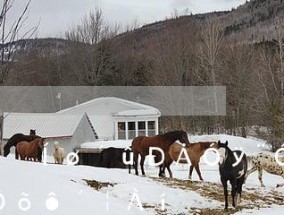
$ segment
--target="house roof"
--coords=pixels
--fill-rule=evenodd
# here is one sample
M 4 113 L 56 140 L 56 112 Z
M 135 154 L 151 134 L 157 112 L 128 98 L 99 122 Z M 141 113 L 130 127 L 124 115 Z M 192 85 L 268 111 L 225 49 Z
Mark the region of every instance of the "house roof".
M 82 111 L 86 112 L 90 115 L 93 115 L 87 111 L 90 110 L 95 107 L 94 106 L 102 104 L 105 104 L 99 108 L 106 110 L 109 106 L 115 106 L 115 104 L 121 104 L 123 105 L 127 108 L 123 110 L 116 110 L 112 107 L 111 114 L 115 116 L 123 116 L 144 115 L 152 115 L 159 116 L 161 115 L 160 111 L 156 108 L 150 106 L 135 102 L 119 98 L 113 97 L 100 97 L 102 98 L 97 98 L 69 108 L 59 111 L 56 113 L 71 114 L 77 114 L 82 113 Z
M 30 129 L 36 129 L 36 134 L 43 137 L 70 137 L 74 134 L 75 130 L 78 126 L 83 117 L 87 117 L 83 114 L 77 115 L 65 115 L 67 114 L 62 115 L 51 113 L 4 113 L 3 134 L 3 139 L 8 139 L 12 136 L 17 133 L 29 134 Z

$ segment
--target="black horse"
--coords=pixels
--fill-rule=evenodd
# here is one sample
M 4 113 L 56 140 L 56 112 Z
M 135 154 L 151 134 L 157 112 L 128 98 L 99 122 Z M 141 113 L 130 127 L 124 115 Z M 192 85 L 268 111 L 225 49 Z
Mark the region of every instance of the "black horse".
M 36 131 L 31 129 L 30 131 L 30 135 L 25 135 L 21 133 L 14 134 L 7 142 L 4 147 L 4 156 L 6 157 L 8 156 L 10 152 L 10 148 L 14 146 L 15 147 L 16 147 L 18 143 L 22 141 L 26 141 L 30 142 L 37 138 L 41 138 L 40 137 L 36 135 Z M 40 163 L 42 160 L 42 151 L 39 147 L 38 150 L 38 159 Z M 18 159 L 17 156 L 16 159 Z
M 123 161 L 123 154 L 125 151 L 126 155 L 126 161 L 129 161 L 130 159 L 130 154 L 131 150 L 130 149 L 118 148 L 111 147 L 104 149 L 100 154 L 100 155 L 96 164 L 96 166 L 100 167 L 111 168 L 125 168 L 126 166 Z M 131 165 L 128 165 L 129 171 L 130 173 L 131 169 Z
M 225 210 L 229 209 L 228 208 L 228 200 L 227 181 L 229 180 L 232 187 L 231 196 L 232 194 L 232 203 L 233 207 L 237 207 L 238 201 L 238 197 L 240 202 L 241 198 L 242 186 L 245 180 L 245 176 L 247 171 L 247 160 L 246 156 L 242 151 L 238 150 L 232 151 L 228 146 L 228 141 L 222 144 L 219 140 L 218 145 L 218 150 L 220 158 L 219 163 L 219 170 L 221 178 L 221 181 L 224 189 L 225 205 Z M 241 160 L 238 162 L 237 164 L 237 160 Z

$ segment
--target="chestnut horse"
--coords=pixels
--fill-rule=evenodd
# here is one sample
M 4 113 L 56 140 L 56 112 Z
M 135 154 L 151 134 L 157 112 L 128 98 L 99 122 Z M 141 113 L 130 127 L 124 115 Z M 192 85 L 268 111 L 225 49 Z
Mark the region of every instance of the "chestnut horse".
M 38 161 L 38 149 L 41 149 L 41 151 L 44 147 L 44 139 L 42 138 L 36 138 L 30 142 L 24 141 L 19 142 L 16 147 L 16 158 L 17 160 L 19 155 L 21 159 L 22 160 L 31 160 Z
M 194 168 L 198 174 L 200 180 L 203 180 L 199 167 L 200 157 L 204 154 L 206 150 L 210 148 L 214 148 L 217 149 L 218 147 L 218 143 L 216 142 L 199 142 L 195 143 L 191 143 L 185 146 L 186 151 L 191 164 L 190 166 L 189 173 L 189 179 L 191 179 L 193 170 Z M 165 169 L 166 167 L 169 173 L 172 177 L 172 173 L 170 169 L 170 165 L 171 165 L 173 161 L 177 161 L 180 163 L 188 163 L 184 154 L 182 151 L 183 146 L 179 143 L 175 143 L 170 146 L 169 150 L 170 160 L 169 158 L 165 164 Z
M 15 148 L 19 142 L 24 141 L 30 142 L 31 141 L 37 138 L 39 138 L 40 137 L 36 135 L 36 130 L 32 130 L 31 128 L 30 133 L 30 135 L 25 135 L 21 133 L 14 134 L 7 142 L 4 147 L 4 156 L 6 157 L 8 156 L 10 152 L 10 148 L 14 146 Z M 42 157 L 42 150 L 38 149 L 38 159 L 41 163 Z
M 139 154 L 141 158 L 140 163 L 142 174 L 143 175 L 145 175 L 144 168 L 144 164 L 145 158 L 148 154 L 149 156 L 149 151 L 150 147 L 155 147 L 159 148 L 163 151 L 165 158 L 165 160 L 167 160 L 169 156 L 168 152 L 170 147 L 174 142 L 178 140 L 183 143 L 188 144 L 189 144 L 189 142 L 187 134 L 185 131 L 174 131 L 163 134 L 154 136 L 153 137 L 139 136 L 133 139 L 132 143 L 133 159 L 133 163 L 135 170 L 135 174 L 138 175 L 138 170 L 137 166 L 138 162 L 138 156 Z M 161 152 L 156 151 L 156 150 L 152 152 L 155 157 L 155 161 L 156 163 L 160 161 L 162 157 Z M 159 172 L 159 176 L 164 176 L 164 172 L 161 170 L 163 170 L 164 162 L 160 166 Z

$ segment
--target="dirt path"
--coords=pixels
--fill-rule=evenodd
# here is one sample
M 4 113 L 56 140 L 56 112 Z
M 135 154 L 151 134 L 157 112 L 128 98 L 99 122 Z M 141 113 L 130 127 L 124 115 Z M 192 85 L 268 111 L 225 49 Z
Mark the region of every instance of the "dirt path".
M 243 209 L 251 209 L 268 208 L 272 205 L 284 205 L 284 197 L 283 193 L 277 191 L 277 189 L 270 188 L 270 189 L 258 187 L 254 188 L 246 188 L 244 185 L 244 189 L 242 193 L 242 202 L 237 210 L 230 209 L 226 214 L 223 209 L 224 203 L 223 188 L 221 184 L 209 182 L 193 182 L 188 180 L 184 180 L 164 178 L 151 178 L 152 180 L 157 181 L 166 185 L 173 188 L 179 188 L 185 190 L 195 191 L 205 198 L 215 200 L 220 202 L 220 207 L 215 209 L 197 208 L 191 208 L 188 214 L 201 215 L 209 215 L 232 214 Z M 230 193 L 229 194 L 229 209 L 232 203 L 231 202 Z

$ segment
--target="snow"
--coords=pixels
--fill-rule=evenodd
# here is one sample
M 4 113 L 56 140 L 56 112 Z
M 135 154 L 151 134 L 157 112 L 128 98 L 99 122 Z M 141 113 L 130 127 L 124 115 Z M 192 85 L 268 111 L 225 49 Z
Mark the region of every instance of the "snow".
M 120 148 L 126 148 L 130 146 L 131 146 L 131 140 L 114 140 L 112 141 L 104 141 L 88 142 L 81 144 L 81 148 L 99 149 L 103 149 L 111 147 Z
M 218 209 L 222 213 L 224 203 L 213 199 L 208 196 L 201 195 L 198 190 L 190 189 L 183 189 L 176 186 L 170 186 L 157 180 L 157 168 L 146 166 L 145 170 L 147 177 L 135 176 L 132 169 L 132 174 L 128 174 L 128 170 L 124 169 L 110 169 L 82 166 L 73 166 L 35 163 L 31 162 L 14 160 L 12 155 L 8 158 L 0 157 L 1 182 L 0 189 L 0 214 L 8 215 L 29 214 L 66 214 L 75 215 L 80 214 L 89 215 L 97 214 L 101 215 L 108 214 L 120 215 L 129 214 L 157 214 L 161 209 L 164 198 L 166 212 L 159 212 L 162 214 L 190 214 L 191 209 Z M 219 140 L 224 141 L 229 140 L 229 148 L 242 147 L 248 156 L 267 149 L 266 147 L 262 147 L 264 141 L 250 138 L 247 139 L 225 135 L 207 135 L 205 136 L 190 136 L 190 142 Z M 244 188 L 247 192 L 254 188 L 264 196 L 269 195 L 276 192 L 275 185 L 284 181 L 282 177 L 269 174 L 264 171 L 263 178 L 266 188 L 261 188 L 255 172 L 249 176 Z M 220 185 L 220 178 L 218 170 L 218 166 L 210 166 L 205 163 L 204 156 L 201 160 L 200 167 L 204 180 L 204 186 L 212 181 Z M 242 209 L 234 214 L 283 214 L 284 207 L 276 204 L 265 208 Z M 173 164 L 171 167 L 174 177 L 185 182 L 188 176 L 188 165 L 179 165 Z M 87 185 L 85 179 L 111 183 L 113 186 L 104 187 L 98 191 Z M 31 203 L 31 208 L 25 212 L 21 211 L 18 206 L 19 200 L 23 199 L 23 193 L 28 194 L 28 198 Z M 51 212 L 46 207 L 46 200 L 50 197 L 54 200 L 53 195 L 58 201 L 58 208 Z M 130 145 L 131 141 L 116 141 L 115 142 L 108 141 L 104 147 L 113 146 L 114 143 L 116 147 L 125 147 Z M 141 212 L 138 204 L 132 204 L 129 211 L 128 208 L 134 194 L 137 194 L 143 205 L 143 209 Z M 86 143 L 83 147 L 100 147 L 104 141 L 93 143 Z M 1 210 L 2 202 L 1 201 L 1 193 L 5 198 L 5 207 Z M 211 160 L 215 156 L 211 151 L 208 155 L 208 160 Z M 276 190 L 284 197 L 284 188 L 281 188 Z M 193 180 L 198 181 L 197 173 L 193 171 Z
M 161 114 L 154 109 L 148 109 L 146 110 L 127 110 L 118 112 L 113 115 L 117 117 L 120 116 L 149 116 L 153 115 L 155 116 Z

